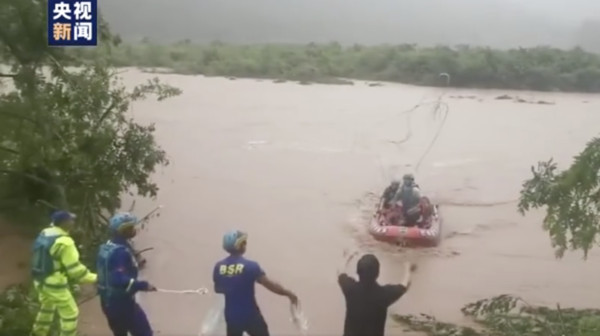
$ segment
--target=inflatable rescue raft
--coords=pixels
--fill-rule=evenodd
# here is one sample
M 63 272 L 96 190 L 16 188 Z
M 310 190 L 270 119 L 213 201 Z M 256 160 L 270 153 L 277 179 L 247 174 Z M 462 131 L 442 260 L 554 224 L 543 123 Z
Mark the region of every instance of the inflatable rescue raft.
M 430 247 L 437 246 L 441 241 L 442 219 L 439 212 L 438 205 L 431 204 L 428 198 L 423 197 L 421 201 L 422 212 L 421 217 L 415 226 L 410 227 L 404 226 L 402 206 L 394 204 L 387 209 L 381 209 L 377 211 L 369 226 L 369 232 L 376 240 L 406 246 L 417 246 Z

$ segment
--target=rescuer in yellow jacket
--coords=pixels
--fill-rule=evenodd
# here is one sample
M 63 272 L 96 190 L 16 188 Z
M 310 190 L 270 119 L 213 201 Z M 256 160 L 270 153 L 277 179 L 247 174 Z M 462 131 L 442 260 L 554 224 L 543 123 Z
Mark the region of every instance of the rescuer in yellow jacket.
M 55 313 L 60 317 L 60 336 L 76 336 L 79 311 L 77 304 L 70 290 L 70 284 L 87 283 L 96 283 L 97 275 L 89 271 L 86 266 L 81 263 L 79 253 L 73 239 L 69 236 L 69 231 L 74 224 L 75 215 L 65 211 L 56 211 L 51 215 L 52 222 L 51 226 L 43 230 L 36 239 L 33 246 L 32 269 L 31 269 L 35 287 L 39 295 L 40 307 L 32 329 L 32 336 L 48 336 Z

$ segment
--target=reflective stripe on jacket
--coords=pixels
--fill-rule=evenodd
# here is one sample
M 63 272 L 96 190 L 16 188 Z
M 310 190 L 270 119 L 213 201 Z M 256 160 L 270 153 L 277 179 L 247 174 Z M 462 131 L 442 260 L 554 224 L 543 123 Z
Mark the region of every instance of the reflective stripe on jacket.
M 47 277 L 43 284 L 43 288 L 50 290 L 54 289 L 59 290 L 69 289 L 69 282 L 74 283 L 95 283 L 97 279 L 97 275 L 93 273 L 84 265 L 80 261 L 80 255 L 73 239 L 69 236 L 67 232 L 59 227 L 53 226 L 48 228 L 44 229 L 45 233 L 51 235 L 62 235 L 54 243 L 50 249 L 50 253 L 54 260 L 54 270 L 56 270 L 53 274 Z

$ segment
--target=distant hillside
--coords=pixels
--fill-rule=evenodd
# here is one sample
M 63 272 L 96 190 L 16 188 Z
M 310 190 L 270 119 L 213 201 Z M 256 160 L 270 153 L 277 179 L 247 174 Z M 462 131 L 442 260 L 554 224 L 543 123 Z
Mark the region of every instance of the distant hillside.
M 448 44 L 477 44 L 498 47 L 525 46 L 544 44 L 568 48 L 573 42 L 574 24 L 556 20 L 556 16 L 543 15 L 536 11 L 524 9 L 513 2 L 502 0 L 270 0 L 239 1 L 238 0 L 104 0 L 100 4 L 101 10 L 116 31 L 125 38 L 138 40 L 146 36 L 161 42 L 175 41 L 188 38 L 194 41 L 203 42 L 218 40 L 234 43 L 281 42 L 297 43 L 338 41 L 344 44 L 356 43 L 367 44 L 391 43 Z

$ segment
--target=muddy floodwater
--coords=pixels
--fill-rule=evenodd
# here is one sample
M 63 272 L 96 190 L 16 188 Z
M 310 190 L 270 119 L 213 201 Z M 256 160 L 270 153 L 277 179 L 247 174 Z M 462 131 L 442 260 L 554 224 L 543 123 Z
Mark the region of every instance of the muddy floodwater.
M 593 306 L 600 302 L 597 280 L 600 276 L 595 252 L 587 263 L 577 254 L 568 255 L 562 260 L 555 260 L 547 235 L 541 229 L 541 213 L 520 217 L 514 207 L 520 186 L 537 160 L 553 157 L 564 167 L 592 136 L 597 135 L 600 122 L 600 97 L 583 95 L 428 88 L 389 84 L 373 88 L 360 81 L 353 86 L 302 85 L 251 80 L 162 75 L 161 79 L 184 90 L 184 95 L 162 103 L 147 101 L 135 105 L 133 113 L 141 123 L 156 123 L 158 141 L 167 152 L 172 164 L 155 174 L 161 190 L 157 201 L 138 202 L 139 213 L 163 203 L 162 214 L 140 236 L 140 246 L 153 246 L 145 276 L 158 287 L 182 289 L 212 286 L 212 266 L 225 255 L 220 246 L 223 232 L 234 227 L 249 232 L 248 257 L 257 260 L 269 275 L 297 293 L 310 320 L 311 335 L 340 335 L 343 323 L 344 303 L 334 275 L 345 247 L 378 254 L 382 263 L 381 282 L 400 281 L 402 261 L 411 258 L 420 264 L 411 291 L 390 309 L 394 313 L 430 313 L 449 321 L 461 321 L 460 308 L 467 302 L 502 293 L 521 295 L 533 303 Z M 392 177 L 413 170 L 432 139 L 442 120 L 428 105 L 411 113 L 411 138 L 402 144 L 394 143 L 407 136 L 407 118 L 402 112 L 424 101 L 432 101 L 444 93 L 450 112 L 438 140 L 421 164 L 415 176 L 425 192 L 441 203 L 445 237 L 439 248 L 409 252 L 374 242 L 364 230 L 380 191 Z M 197 335 L 201 319 L 213 298 L 152 293 L 141 296 L 155 328 L 163 335 Z M 289 320 L 288 300 L 258 289 L 260 305 L 274 335 L 296 334 Z M 504 93 L 533 101 L 544 100 L 554 104 L 544 105 L 494 99 Z M 154 76 L 130 70 L 124 77 L 129 85 Z M 401 331 L 388 322 L 391 335 Z

